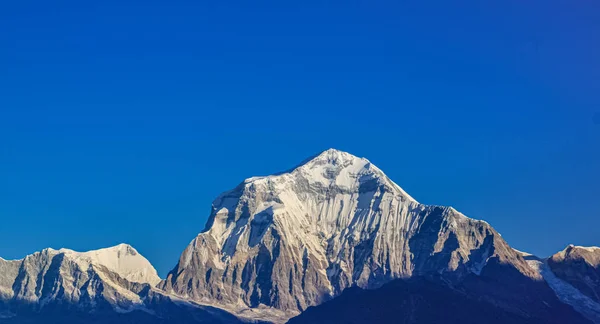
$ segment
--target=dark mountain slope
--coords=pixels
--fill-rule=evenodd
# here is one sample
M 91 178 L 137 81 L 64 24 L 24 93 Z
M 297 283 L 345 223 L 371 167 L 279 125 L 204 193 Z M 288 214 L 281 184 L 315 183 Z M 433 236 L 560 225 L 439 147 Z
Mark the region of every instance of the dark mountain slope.
M 425 324 L 447 323 L 466 324 L 505 324 L 586 323 L 590 323 L 569 307 L 551 299 L 552 304 L 546 307 L 546 311 L 520 309 L 522 301 L 509 302 L 496 304 L 488 295 L 474 295 L 469 289 L 491 288 L 499 284 L 490 279 L 481 279 L 473 278 L 466 286 L 452 288 L 437 279 L 427 279 L 423 277 L 416 277 L 405 280 L 396 280 L 374 290 L 365 290 L 358 288 L 348 289 L 340 296 L 319 306 L 309 308 L 305 312 L 289 321 L 290 324 L 315 323 L 365 324 L 370 323 Z M 498 294 L 504 294 L 501 290 Z

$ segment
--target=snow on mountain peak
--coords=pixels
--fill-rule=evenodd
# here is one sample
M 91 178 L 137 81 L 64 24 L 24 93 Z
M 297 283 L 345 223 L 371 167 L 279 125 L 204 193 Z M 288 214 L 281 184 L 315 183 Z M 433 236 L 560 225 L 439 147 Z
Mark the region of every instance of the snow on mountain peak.
M 294 168 L 288 171 L 268 176 L 247 178 L 243 183 L 247 185 L 255 184 L 260 182 L 269 181 L 276 184 L 294 182 L 304 182 L 311 186 L 315 186 L 319 188 L 328 188 L 335 187 L 348 190 L 355 190 L 363 184 L 367 182 L 375 180 L 380 183 L 389 185 L 398 194 L 408 201 L 417 202 L 399 186 L 388 178 L 381 170 L 371 163 L 368 159 L 356 156 L 346 152 L 331 148 L 320 153 L 306 160 Z
M 118 274 L 125 279 L 132 282 L 147 283 L 154 285 L 161 280 L 156 271 L 147 259 L 140 254 L 131 246 L 127 244 L 120 244 L 116 246 L 83 252 L 79 252 L 64 248 L 57 251 L 53 250 L 59 253 L 62 253 L 71 258 L 85 270 L 91 265 L 98 265 L 106 267 L 109 270 Z
M 563 262 L 566 260 L 583 260 L 591 265 L 596 266 L 600 266 L 600 247 L 591 246 L 591 247 L 578 246 L 570 244 L 563 250 L 557 253 L 549 258 L 555 262 Z
M 231 218 L 238 208 L 248 203 L 252 214 L 259 214 L 259 217 L 251 216 L 255 224 L 265 227 L 275 223 L 273 219 L 286 218 L 280 226 L 293 226 L 311 227 L 320 226 L 320 231 L 329 232 L 338 232 L 344 229 L 345 224 L 349 225 L 353 214 L 371 208 L 367 205 L 367 201 L 383 199 L 398 201 L 402 206 L 417 205 L 417 201 L 391 180 L 378 168 L 365 158 L 361 158 L 335 149 L 328 149 L 302 163 L 291 170 L 268 176 L 248 178 L 237 187 L 220 195 L 213 203 L 213 211 L 203 232 L 210 232 L 220 245 L 226 240 L 231 241 L 224 249 L 228 255 L 234 252 L 236 241 L 227 238 L 236 237 L 251 227 L 237 228 L 242 225 Z M 243 216 L 245 222 L 248 216 Z
M 569 250 L 573 249 L 577 249 L 584 250 L 590 252 L 600 252 L 600 247 L 592 246 L 587 247 L 585 246 L 578 246 L 571 244 L 565 250 L 569 249 Z
M 416 200 L 409 195 L 399 186 L 392 181 L 377 167 L 371 163 L 368 159 L 356 156 L 346 152 L 340 151 L 332 148 L 324 151 L 296 168 L 293 172 L 302 173 L 308 179 L 326 186 L 334 185 L 339 187 L 352 188 L 372 180 L 379 180 L 384 183 L 388 184 L 409 201 L 416 202 Z
M 366 158 L 361 158 L 353 155 L 349 153 L 332 148 L 330 148 L 310 158 L 300 165 L 302 166 L 307 164 L 322 163 L 327 163 L 335 165 L 342 165 L 346 163 L 351 163 L 361 161 L 365 163 L 370 163 Z

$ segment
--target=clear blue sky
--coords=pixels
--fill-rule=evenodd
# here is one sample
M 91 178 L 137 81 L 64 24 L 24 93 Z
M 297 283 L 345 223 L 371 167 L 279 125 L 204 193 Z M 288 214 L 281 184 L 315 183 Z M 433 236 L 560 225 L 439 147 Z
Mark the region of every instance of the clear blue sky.
M 204 226 L 213 198 L 248 177 L 279 172 L 322 150 L 333 147 L 369 158 L 415 198 L 424 203 L 451 205 L 471 217 L 488 220 L 514 247 L 544 256 L 564 248 L 568 243 L 600 246 L 600 4 L 596 1 L 257 1 L 7 1 L 0 6 L 0 256 L 15 259 L 46 247 L 86 250 L 127 242 L 153 262 L 162 276 L 175 265 L 182 250 Z

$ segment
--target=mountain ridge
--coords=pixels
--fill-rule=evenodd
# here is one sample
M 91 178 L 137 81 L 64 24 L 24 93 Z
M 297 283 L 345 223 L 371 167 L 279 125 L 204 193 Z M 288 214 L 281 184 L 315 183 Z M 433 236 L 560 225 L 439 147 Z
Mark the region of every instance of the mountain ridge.
M 461 293 L 478 296 L 507 316 L 519 318 L 532 316 L 554 324 L 557 319 L 578 315 L 568 306 L 573 304 L 548 284 L 548 274 L 530 256 L 513 249 L 489 223 L 467 217 L 452 207 L 420 204 L 367 159 L 329 148 L 291 169 L 272 175 L 248 178 L 234 188 L 219 195 L 213 202 L 211 212 L 204 229 L 191 241 L 181 255 L 177 264 L 164 279 L 160 279 L 149 261 L 127 244 L 86 252 L 46 249 L 19 260 L 8 261 L 0 258 L 0 318 L 4 306 L 11 315 L 18 303 L 31 303 L 36 311 L 42 311 L 45 305 L 77 305 L 78 309 L 93 311 L 100 303 L 116 313 L 129 313 L 161 320 L 177 319 L 183 323 L 195 323 L 203 316 L 217 323 L 249 321 L 285 322 L 291 317 L 343 295 L 348 288 L 379 289 L 393 282 L 418 278 L 442 282 L 444 286 L 431 289 L 461 289 Z M 577 311 L 591 316 L 587 309 Z M 193 315 L 182 318 L 180 312 Z
M 182 254 L 180 261 L 163 282 L 160 288 L 182 297 L 198 301 L 216 300 L 223 304 L 254 308 L 263 306 L 283 310 L 291 315 L 332 298 L 348 287 L 356 285 L 365 288 L 375 288 L 390 280 L 409 277 L 415 274 L 441 271 L 458 278 L 472 272 L 480 272 L 491 257 L 513 264 L 523 275 L 536 279 L 542 278 L 528 267 L 524 259 L 510 248 L 498 233 L 486 222 L 468 218 L 451 207 L 428 206 L 419 203 L 369 161 L 331 148 L 289 171 L 271 176 L 249 178 L 232 190 L 224 193 L 215 200 L 207 225 Z M 265 270 L 259 264 L 267 264 Z

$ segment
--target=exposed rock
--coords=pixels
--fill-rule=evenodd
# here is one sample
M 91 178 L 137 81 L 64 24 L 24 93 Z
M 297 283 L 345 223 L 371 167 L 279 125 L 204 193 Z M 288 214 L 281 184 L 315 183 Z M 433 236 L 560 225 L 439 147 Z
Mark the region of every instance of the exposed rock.
M 319 305 L 341 295 L 341 302 L 326 303 L 322 309 L 335 309 L 325 305 L 346 305 L 349 288 L 351 296 L 360 289 L 376 289 L 356 296 L 379 298 L 396 298 L 402 304 L 389 306 L 407 323 L 438 321 L 448 316 L 457 320 L 472 308 L 473 318 L 483 320 L 488 312 L 492 318 L 485 322 L 544 323 L 586 323 L 570 305 L 594 321 L 597 309 L 584 305 L 597 305 L 599 292 L 598 275 L 599 249 L 571 247 L 549 259 L 547 267 L 543 261 L 512 249 L 488 223 L 466 217 L 453 208 L 420 204 L 366 159 L 332 149 L 320 154 L 290 171 L 270 176 L 250 178 L 215 200 L 205 229 L 188 246 L 166 279 L 161 281 L 150 263 L 131 246 L 123 244 L 110 248 L 87 252 L 46 249 L 19 260 L 0 260 L 0 321 L 4 323 L 107 323 L 195 323 L 284 322 L 310 307 Z M 356 315 L 356 319 L 381 320 L 368 312 Z M 557 273 L 555 277 L 548 276 L 548 266 Z M 298 319 L 309 319 L 314 310 Z M 347 317 L 364 308 L 357 306 Z M 430 307 L 436 307 L 435 313 L 426 313 Z M 464 313 L 450 314 L 453 308 Z
M 547 283 L 555 293 L 559 300 L 564 303 L 573 307 L 577 311 L 596 324 L 600 324 L 600 303 L 590 298 L 566 281 L 563 280 L 555 275 L 548 265 L 548 259 L 542 259 L 528 253 L 525 257 L 528 263 L 533 269 L 541 274 Z
M 551 256 L 547 261 L 548 265 L 554 274 L 559 278 L 567 282 L 595 301 L 600 303 L 600 248 L 596 247 L 584 247 L 569 245 L 566 249 Z
M 211 215 L 205 230 L 194 239 L 182 254 L 178 264 L 160 286 L 164 290 L 195 301 L 221 305 L 229 309 L 271 307 L 292 315 L 336 296 L 349 287 L 375 288 L 394 279 L 429 274 L 443 274 L 450 280 L 459 280 L 469 274 L 479 274 L 490 260 L 509 265 L 528 278 L 540 280 L 539 275 L 528 267 L 522 256 L 512 250 L 497 232 L 486 222 L 470 219 L 450 207 L 428 206 L 417 202 L 366 159 L 331 149 L 307 161 L 291 171 L 271 176 L 250 178 L 234 189 L 223 194 L 214 201 Z

